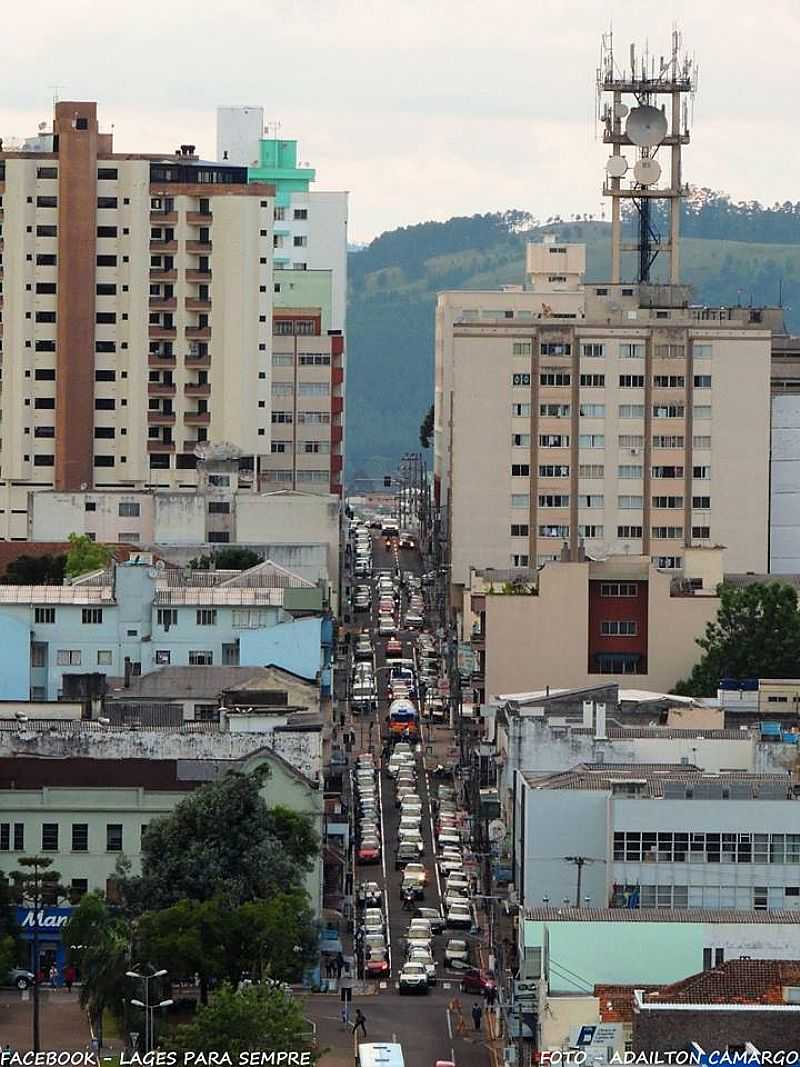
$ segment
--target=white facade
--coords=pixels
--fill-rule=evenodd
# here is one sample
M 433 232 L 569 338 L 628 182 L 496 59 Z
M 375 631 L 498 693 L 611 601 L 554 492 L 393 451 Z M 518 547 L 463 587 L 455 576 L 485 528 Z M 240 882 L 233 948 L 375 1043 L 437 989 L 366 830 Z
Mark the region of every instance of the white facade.
M 786 393 L 772 397 L 770 516 L 770 573 L 783 574 L 797 574 L 800 570 L 800 394 Z
M 348 192 L 309 191 L 292 193 L 284 221 L 276 224 L 276 229 L 287 231 L 283 245 L 276 248 L 275 265 L 291 266 L 303 262 L 308 270 L 323 269 L 332 271 L 331 329 L 345 331 L 346 321 Z M 294 248 L 294 237 L 306 237 L 307 245 L 301 248 Z M 307 210 L 307 219 L 295 219 L 295 211 Z
M 259 106 L 219 106 L 217 110 L 217 160 L 240 166 L 253 166 L 258 164 L 258 143 L 264 134 L 264 109 Z

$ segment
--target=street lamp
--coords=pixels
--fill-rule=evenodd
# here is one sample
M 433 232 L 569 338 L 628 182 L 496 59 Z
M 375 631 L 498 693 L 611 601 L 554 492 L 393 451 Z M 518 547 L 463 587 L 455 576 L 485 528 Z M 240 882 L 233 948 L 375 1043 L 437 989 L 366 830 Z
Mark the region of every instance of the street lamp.
M 126 977 L 143 981 L 144 993 L 144 1001 L 132 999 L 130 1003 L 144 1009 L 145 1019 L 145 1034 L 144 1049 L 145 1053 L 149 1052 L 152 1033 L 152 1014 L 156 1007 L 165 1007 L 171 1005 L 172 1001 L 164 1001 L 152 1007 L 150 1003 L 150 982 L 167 974 L 167 969 L 161 969 L 149 975 L 130 970 L 126 972 Z

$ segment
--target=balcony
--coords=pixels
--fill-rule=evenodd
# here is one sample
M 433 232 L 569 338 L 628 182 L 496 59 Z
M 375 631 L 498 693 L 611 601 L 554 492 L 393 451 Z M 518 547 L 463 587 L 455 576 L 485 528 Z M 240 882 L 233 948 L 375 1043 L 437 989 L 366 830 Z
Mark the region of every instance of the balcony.
M 147 441 L 147 453 L 167 453 L 174 452 L 176 448 L 176 445 L 174 441 L 151 440 L 153 439 Z
M 176 326 L 168 327 L 156 325 L 150 325 L 148 335 L 151 340 L 172 340 L 176 338 L 177 334 Z
M 209 367 L 211 360 L 210 354 L 197 354 L 187 353 L 184 358 L 185 365 L 189 369 L 195 368 L 200 369 Z
M 161 396 L 176 396 L 176 387 L 175 383 L 157 383 L 149 382 L 147 390 L 148 396 L 158 397 Z
M 182 451 L 186 453 L 191 453 L 201 444 L 205 444 L 205 442 L 195 439 L 191 439 L 187 440 L 184 440 L 182 446 Z
M 209 411 L 202 412 L 198 411 L 193 412 L 189 411 L 184 414 L 184 423 L 191 425 L 209 425 L 211 416 Z
M 186 240 L 185 245 L 185 249 L 188 254 L 210 254 L 212 250 L 212 241 L 203 242 L 205 241 Z
M 176 211 L 150 211 L 150 224 L 156 226 L 161 226 L 176 225 L 178 221 L 178 216 Z
M 177 269 L 171 268 L 151 268 L 149 274 L 150 280 L 155 281 L 176 281 L 178 277 Z
M 344 380 L 344 370 L 340 367 L 333 367 L 331 373 L 331 383 L 334 387 L 342 385 Z
M 213 220 L 213 212 L 204 213 L 197 211 L 186 211 L 186 222 L 191 225 L 195 225 L 202 226 L 211 224 Z
M 331 411 L 332 415 L 337 415 L 343 413 L 344 403 L 344 398 L 340 396 L 335 396 L 331 398 Z
M 152 425 L 161 425 L 168 426 L 175 425 L 176 419 L 176 415 L 174 412 L 168 413 L 162 411 L 150 410 L 147 412 L 148 423 Z
M 211 388 L 210 383 L 185 383 L 184 388 L 184 395 L 192 397 L 192 396 L 207 397 L 211 395 Z
M 153 368 L 174 369 L 177 363 L 175 355 L 159 355 L 151 352 L 148 356 L 148 367 Z
M 343 457 L 339 454 L 333 453 L 330 457 L 330 468 L 331 474 L 338 473 L 342 470 L 343 464 Z
M 193 269 L 187 269 L 185 272 L 185 278 L 187 282 L 206 282 L 211 280 L 212 276 L 212 272 L 209 270 L 205 271 Z
M 194 340 L 208 340 L 211 336 L 211 327 L 207 326 L 203 327 L 199 326 L 187 326 L 185 329 L 185 335 L 187 339 Z
M 173 297 L 169 298 L 149 297 L 149 307 L 153 310 L 176 310 L 177 306 L 177 299 Z
M 150 241 L 149 248 L 150 252 L 155 254 L 162 253 L 176 253 L 178 249 L 178 244 L 176 240 L 167 241 L 161 240 Z
M 333 425 L 331 428 L 331 445 L 340 444 L 343 439 L 343 427 L 339 425 Z
M 186 297 L 184 303 L 185 309 L 191 311 L 207 311 L 211 309 L 211 300 Z

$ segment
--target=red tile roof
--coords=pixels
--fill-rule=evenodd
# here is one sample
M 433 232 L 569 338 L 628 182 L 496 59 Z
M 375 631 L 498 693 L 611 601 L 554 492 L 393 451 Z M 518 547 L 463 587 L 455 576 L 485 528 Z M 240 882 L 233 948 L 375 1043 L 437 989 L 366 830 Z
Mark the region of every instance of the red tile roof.
M 651 1002 L 691 1004 L 784 1004 L 783 987 L 800 985 L 800 960 L 754 960 L 736 959 L 727 962 L 713 969 L 701 972 L 646 994 L 643 999 L 645 1003 Z
M 659 986 L 647 985 L 643 986 L 623 985 L 605 985 L 599 984 L 594 986 L 594 994 L 599 1000 L 598 1009 L 601 1021 L 605 1023 L 620 1022 L 631 1022 L 633 1017 L 634 999 L 634 990 L 654 991 L 659 989 Z

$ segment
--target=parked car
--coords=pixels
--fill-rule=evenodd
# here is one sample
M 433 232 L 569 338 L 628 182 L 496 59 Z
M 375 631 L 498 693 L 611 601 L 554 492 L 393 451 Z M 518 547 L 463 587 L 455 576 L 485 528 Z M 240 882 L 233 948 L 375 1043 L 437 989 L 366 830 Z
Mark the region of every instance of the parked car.
M 463 903 L 453 902 L 447 909 L 447 919 L 446 921 L 448 928 L 470 929 L 473 925 L 473 918 L 472 909 L 469 903 Z
M 429 922 L 431 931 L 434 935 L 442 933 L 444 929 L 444 918 L 438 909 L 427 907 L 418 907 L 414 913 L 414 917 L 424 919 Z
M 468 967 L 469 963 L 469 949 L 466 941 L 458 939 L 450 939 L 446 945 L 444 954 L 445 966 L 455 969 L 463 969 Z
M 409 950 L 408 961 L 418 963 L 425 967 L 429 984 L 435 984 L 436 980 L 436 965 L 431 952 L 427 949 L 417 947 L 413 947 Z
M 461 991 L 470 995 L 482 996 L 491 989 L 495 989 L 495 982 L 489 975 L 477 968 L 470 967 L 465 970 L 461 976 L 460 985 Z
M 12 968 L 9 972 L 6 984 L 15 986 L 18 989 L 25 990 L 35 983 L 35 975 L 26 969 L 22 968 Z

